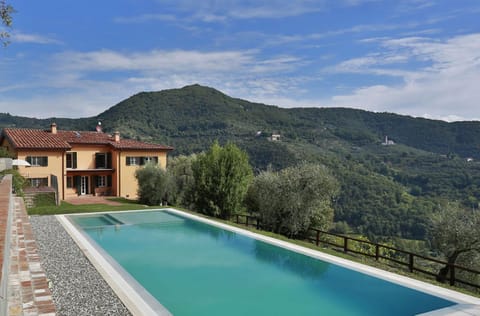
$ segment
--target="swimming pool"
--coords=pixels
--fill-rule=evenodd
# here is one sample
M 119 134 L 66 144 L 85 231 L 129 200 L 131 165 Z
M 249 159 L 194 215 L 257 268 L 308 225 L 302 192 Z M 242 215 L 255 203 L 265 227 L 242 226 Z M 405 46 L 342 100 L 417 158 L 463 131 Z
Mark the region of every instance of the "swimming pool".
M 346 260 L 336 259 L 314 251 L 223 225 L 170 209 L 153 211 L 123 212 L 68 216 L 82 235 L 107 259 L 105 264 L 111 264 L 120 274 L 112 278 L 122 278 L 133 284 L 133 291 L 145 298 L 150 308 L 161 314 L 188 315 L 413 315 L 456 305 L 463 302 L 453 298 L 431 295 L 417 289 L 412 289 L 408 282 L 403 286 L 372 276 L 368 269 L 360 273 L 349 268 L 353 267 Z M 381 277 L 389 276 L 388 272 L 382 272 Z

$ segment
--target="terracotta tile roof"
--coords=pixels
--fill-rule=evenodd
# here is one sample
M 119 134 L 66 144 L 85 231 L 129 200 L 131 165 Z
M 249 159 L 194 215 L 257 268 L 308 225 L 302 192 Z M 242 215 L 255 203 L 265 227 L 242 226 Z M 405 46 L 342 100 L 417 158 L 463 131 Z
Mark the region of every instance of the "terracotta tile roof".
M 29 129 L 5 128 L 3 131 L 2 136 L 7 138 L 14 148 L 19 149 L 62 149 L 67 150 L 71 148 L 68 142 L 63 139 L 57 135 L 45 130 Z
M 173 150 L 172 147 L 156 144 L 147 143 L 139 141 L 127 139 L 121 139 L 116 142 L 113 136 L 102 132 L 82 131 L 69 131 L 57 130 L 57 134 L 52 134 L 50 130 L 23 129 L 9 128 L 4 128 L 1 138 L 6 137 L 12 145 L 17 149 L 61 149 L 66 150 L 71 149 L 73 144 L 108 145 L 120 150 Z

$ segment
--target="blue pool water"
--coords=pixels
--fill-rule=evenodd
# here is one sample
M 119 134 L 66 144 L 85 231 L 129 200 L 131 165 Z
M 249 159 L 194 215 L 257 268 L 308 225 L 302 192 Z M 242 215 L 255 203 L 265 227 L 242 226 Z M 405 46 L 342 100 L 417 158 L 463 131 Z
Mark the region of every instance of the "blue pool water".
M 413 315 L 449 306 L 455 303 L 329 263 L 213 226 L 164 211 L 147 211 L 78 216 L 70 217 L 92 239 L 112 257 L 166 308 L 174 315 L 368 315 Z

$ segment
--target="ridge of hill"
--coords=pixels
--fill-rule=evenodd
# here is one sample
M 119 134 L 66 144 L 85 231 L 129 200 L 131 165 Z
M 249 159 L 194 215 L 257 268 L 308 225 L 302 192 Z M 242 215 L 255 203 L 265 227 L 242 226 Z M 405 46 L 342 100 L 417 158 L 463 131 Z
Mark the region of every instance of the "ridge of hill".
M 205 150 L 215 139 L 222 143 L 232 141 L 247 151 L 257 172 L 266 168 L 279 169 L 304 161 L 318 162 L 327 165 L 340 181 L 342 189 L 335 206 L 336 221 L 345 229 L 352 227 L 354 231 L 365 234 L 373 238 L 382 236 L 424 239 L 429 215 L 434 212 L 439 203 L 445 200 L 458 200 L 468 207 L 478 208 L 480 197 L 480 156 L 480 122 L 447 122 L 417 118 L 390 113 L 378 113 L 346 108 L 281 108 L 230 97 L 215 89 L 198 85 L 181 88 L 154 92 L 141 92 L 123 101 L 94 117 L 75 119 L 56 118 L 44 119 L 25 118 L 0 113 L 0 127 L 46 128 L 55 120 L 60 129 L 93 130 L 100 120 L 106 132 L 120 131 L 122 137 L 162 143 L 175 147 L 174 154 L 188 154 Z M 394 141 L 394 145 L 382 145 L 385 136 Z M 268 139 L 273 134 L 280 134 L 280 140 L 272 141 Z

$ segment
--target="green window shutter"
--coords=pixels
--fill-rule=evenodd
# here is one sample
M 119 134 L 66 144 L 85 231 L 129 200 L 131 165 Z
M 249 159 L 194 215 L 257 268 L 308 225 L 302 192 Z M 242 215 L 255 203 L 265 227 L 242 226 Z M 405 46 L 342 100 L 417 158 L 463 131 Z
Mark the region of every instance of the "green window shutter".
M 126 157 L 126 164 L 128 167 L 131 163 L 130 162 L 130 157 Z
M 156 156 L 152 157 L 155 164 L 158 165 L 158 160 L 159 162 L 158 157 L 159 156 Z
M 74 185 L 77 191 L 77 195 L 80 195 L 81 193 L 81 177 L 79 176 L 75 176 L 73 177 L 74 183 Z
M 101 162 L 101 158 L 103 158 L 103 155 L 98 153 L 96 153 L 95 156 L 95 168 L 98 169 L 104 164 Z
M 31 164 L 32 162 L 32 157 L 31 156 L 27 156 L 26 159 L 27 162 Z
M 72 168 L 76 169 L 77 167 L 77 152 L 73 152 L 72 155 Z
M 94 188 L 98 187 L 98 178 L 100 177 L 96 176 L 93 176 L 93 186 Z
M 145 165 L 146 161 L 146 158 L 145 160 L 146 157 L 138 157 L 139 159 L 139 165 Z
M 41 164 L 39 165 L 44 166 L 48 166 L 48 156 L 44 156 L 46 157 L 40 157 L 42 158 L 41 160 Z
M 107 187 L 111 187 L 112 185 L 112 175 L 108 175 L 107 178 Z

